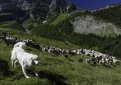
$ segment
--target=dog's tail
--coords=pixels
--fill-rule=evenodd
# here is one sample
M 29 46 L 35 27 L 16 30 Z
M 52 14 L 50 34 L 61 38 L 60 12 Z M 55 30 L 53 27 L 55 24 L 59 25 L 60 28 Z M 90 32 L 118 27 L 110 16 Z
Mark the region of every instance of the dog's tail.
M 26 44 L 25 42 L 19 42 L 15 44 L 13 48 L 20 47 L 21 48 L 27 45 Z

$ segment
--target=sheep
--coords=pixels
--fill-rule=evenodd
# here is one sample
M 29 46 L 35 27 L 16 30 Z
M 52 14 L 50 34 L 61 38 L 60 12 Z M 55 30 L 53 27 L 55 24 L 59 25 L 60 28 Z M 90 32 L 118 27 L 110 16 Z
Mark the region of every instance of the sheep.
M 3 35 L 5 36 L 1 36 L 1 39 L 8 45 L 13 45 L 18 42 L 16 37 L 14 37 Z

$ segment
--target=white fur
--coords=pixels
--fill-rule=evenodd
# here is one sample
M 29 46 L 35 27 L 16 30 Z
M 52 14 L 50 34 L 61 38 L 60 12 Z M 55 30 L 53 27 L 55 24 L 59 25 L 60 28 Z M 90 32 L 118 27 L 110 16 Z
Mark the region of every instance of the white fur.
M 13 66 L 16 66 L 16 64 L 18 61 L 20 65 L 21 65 L 23 73 L 26 78 L 31 78 L 27 75 L 26 68 L 30 67 L 34 64 L 37 65 L 39 63 L 38 58 L 38 56 L 36 55 L 25 52 L 23 48 L 21 48 L 21 45 L 19 46 L 16 45 L 16 47 L 15 45 L 11 53 L 11 61 Z M 35 73 L 36 76 L 39 74 Z
M 25 42 L 19 42 L 15 44 L 14 47 L 15 48 L 16 47 L 20 47 L 21 48 L 25 46 L 26 46 Z

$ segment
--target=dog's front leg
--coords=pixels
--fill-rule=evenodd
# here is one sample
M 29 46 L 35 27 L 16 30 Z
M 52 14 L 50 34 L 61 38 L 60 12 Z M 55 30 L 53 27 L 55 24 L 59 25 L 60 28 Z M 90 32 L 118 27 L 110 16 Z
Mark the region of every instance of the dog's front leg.
M 22 68 L 22 70 L 24 75 L 26 78 L 30 78 L 31 77 L 27 76 L 26 69 L 23 65 Z
M 16 67 L 17 60 L 11 60 L 13 68 L 14 67 Z
M 14 58 L 11 57 L 11 62 L 12 66 L 14 66 L 14 62 L 15 62 Z

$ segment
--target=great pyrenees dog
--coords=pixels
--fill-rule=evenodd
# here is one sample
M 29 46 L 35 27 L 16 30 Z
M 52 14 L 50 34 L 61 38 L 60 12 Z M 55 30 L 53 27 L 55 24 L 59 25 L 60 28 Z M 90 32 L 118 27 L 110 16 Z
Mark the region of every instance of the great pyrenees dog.
M 19 63 L 22 69 L 23 73 L 26 78 L 30 78 L 27 74 L 26 69 L 34 65 L 37 65 L 39 63 L 38 56 L 30 53 L 25 52 L 23 48 L 21 47 L 25 46 L 25 43 L 23 42 L 19 43 L 21 42 L 19 42 L 15 44 L 13 49 L 11 53 L 11 58 L 12 66 L 16 66 L 17 63 Z M 39 74 L 35 73 L 36 76 L 39 76 L 37 75 Z

